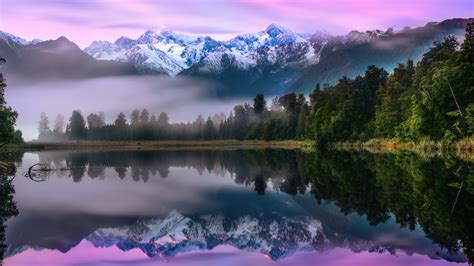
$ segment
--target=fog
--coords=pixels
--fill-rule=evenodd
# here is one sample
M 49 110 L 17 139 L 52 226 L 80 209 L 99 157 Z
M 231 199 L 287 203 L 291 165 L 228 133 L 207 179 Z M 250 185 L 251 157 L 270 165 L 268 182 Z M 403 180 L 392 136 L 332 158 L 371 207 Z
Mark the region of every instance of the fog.
M 123 76 L 71 81 L 52 81 L 40 83 L 24 83 L 7 80 L 6 97 L 7 103 L 19 114 L 16 127 L 23 132 L 25 140 L 37 139 L 38 133 L 37 127 L 41 111 L 45 112 L 49 118 L 51 125 L 57 115 L 61 113 L 68 120 L 73 110 L 80 109 L 85 117 L 90 113 L 104 111 L 107 123 L 113 122 L 119 112 L 125 112 L 128 122 L 131 110 L 147 108 L 150 114 L 159 115 L 160 112 L 167 112 L 170 118 L 170 122 L 180 122 L 193 121 L 200 113 L 205 117 L 221 112 L 228 114 L 236 104 L 241 103 L 250 99 L 230 99 L 222 100 L 215 97 L 219 88 L 218 84 L 198 79 L 180 78 L 170 78 L 151 76 Z

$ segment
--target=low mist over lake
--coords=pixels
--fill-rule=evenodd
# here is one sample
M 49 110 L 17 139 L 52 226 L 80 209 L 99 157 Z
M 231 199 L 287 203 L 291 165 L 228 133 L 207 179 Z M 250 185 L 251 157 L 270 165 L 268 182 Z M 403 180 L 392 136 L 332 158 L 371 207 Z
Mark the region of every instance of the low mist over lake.
M 151 113 L 157 115 L 161 112 L 167 112 L 172 122 L 183 122 L 194 121 L 201 114 L 206 117 L 222 112 L 228 115 L 234 105 L 251 99 L 233 99 L 223 100 L 216 97 L 218 85 L 211 82 L 193 78 L 173 78 L 150 76 L 135 76 L 131 77 L 124 76 L 120 77 L 108 77 L 74 81 L 53 81 L 35 84 L 22 82 L 17 86 L 15 80 L 8 84 L 10 88 L 6 93 L 6 99 L 13 109 L 22 114 L 18 117 L 17 126 L 24 134 L 27 140 L 36 139 L 38 135 L 38 122 L 40 118 L 39 114 L 44 111 L 52 121 L 59 113 L 68 119 L 73 110 L 81 110 L 86 117 L 89 113 L 105 112 L 106 123 L 112 123 L 120 112 L 124 112 L 128 118 L 133 109 L 141 109 L 145 108 Z

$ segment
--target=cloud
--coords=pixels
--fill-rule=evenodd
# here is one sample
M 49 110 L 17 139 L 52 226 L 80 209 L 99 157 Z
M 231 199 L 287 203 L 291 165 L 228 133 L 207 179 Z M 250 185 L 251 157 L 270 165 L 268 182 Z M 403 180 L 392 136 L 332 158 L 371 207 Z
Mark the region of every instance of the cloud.
M 108 24 L 100 26 L 99 25 L 100 28 L 109 29 L 140 29 L 145 30 L 153 28 L 153 26 L 149 24 L 142 23 L 128 22 L 119 22 L 121 23 Z
M 187 32 L 188 32 L 196 34 L 234 34 L 239 33 L 239 31 L 231 28 L 225 28 L 217 26 L 203 25 L 181 25 L 170 29 L 178 31 Z
M 95 25 L 94 21 L 91 21 L 89 18 L 85 17 L 77 16 L 65 15 L 53 14 L 49 14 L 47 15 L 43 15 L 43 19 L 48 19 L 55 22 L 60 23 L 71 25 L 77 25 L 79 24 L 85 26 L 90 26 Z

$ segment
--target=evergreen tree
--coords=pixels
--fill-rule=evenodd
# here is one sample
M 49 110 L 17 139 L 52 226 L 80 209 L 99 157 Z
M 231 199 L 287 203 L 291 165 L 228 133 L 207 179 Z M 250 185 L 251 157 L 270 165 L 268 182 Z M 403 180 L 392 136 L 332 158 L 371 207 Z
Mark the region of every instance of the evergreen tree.
M 167 139 L 169 138 L 170 130 L 171 130 L 170 127 L 168 114 L 164 112 L 161 112 L 158 118 L 157 123 L 158 129 L 158 133 L 161 137 L 161 139 Z M 183 138 L 184 138 L 184 136 L 180 137 Z
M 130 118 L 131 120 L 130 125 L 133 127 L 137 127 L 140 123 L 140 111 L 136 109 L 132 111 Z
M 127 126 L 127 122 L 125 114 L 122 112 L 120 112 L 118 116 L 117 117 L 117 118 L 114 123 L 115 126 L 119 128 L 125 128 Z
M 53 131 L 53 132 L 58 133 L 63 133 L 65 129 L 65 118 L 60 114 L 58 114 L 54 122 Z
M 214 124 L 210 117 L 207 118 L 204 129 L 204 139 L 209 140 L 215 139 L 216 131 Z
M 71 117 L 69 121 L 69 136 L 71 139 L 75 139 L 79 140 L 81 139 L 85 139 L 86 135 L 86 132 L 85 121 L 80 111 L 78 110 L 74 110 Z
M 143 109 L 140 114 L 139 119 L 139 123 L 142 125 L 147 125 L 149 122 L 149 113 L 147 109 Z
M 156 125 L 157 123 L 157 119 L 155 115 L 153 114 L 150 118 L 149 123 L 152 125 Z
M 320 85 L 318 82 L 315 88 L 310 94 L 309 96 L 310 102 L 311 107 L 314 108 L 317 102 L 317 100 L 321 93 Z
M 204 135 L 204 127 L 205 121 L 202 115 L 200 113 L 194 123 L 195 129 L 197 132 L 197 139 L 203 139 Z
M 234 114 L 232 128 L 232 136 L 240 140 L 244 139 L 249 121 L 249 117 L 247 111 L 245 107 L 241 105 L 238 105 L 234 107 Z
M 45 112 L 42 112 L 40 116 L 40 120 L 38 124 L 39 135 L 38 138 L 40 140 L 52 140 L 50 139 L 51 135 L 51 129 L 49 125 L 49 120 Z
M 167 113 L 163 112 L 159 115 L 158 119 L 157 124 L 158 122 L 158 126 L 163 127 L 167 127 L 169 124 L 169 118 Z
M 24 142 L 23 135 L 21 131 L 20 130 L 16 130 L 13 137 L 10 142 L 12 144 L 17 144 L 17 145 L 25 143 Z
M 256 115 L 260 115 L 266 111 L 266 102 L 263 94 L 257 94 L 253 101 L 254 101 L 253 105 L 253 109 Z
M 15 132 L 14 127 L 18 114 L 14 111 L 8 106 L 6 105 L 5 96 L 4 98 L 6 84 L 2 73 L 0 73 L 0 147 L 5 145 L 9 143 L 14 136 Z M 6 61 L 2 58 L 0 58 L 0 65 Z
M 91 113 L 87 118 L 87 122 L 89 130 L 99 128 L 104 126 L 105 125 L 104 117 L 97 114 Z
M 296 113 L 296 105 L 297 97 L 295 93 L 289 93 L 280 97 L 279 97 L 278 101 L 279 105 L 283 107 L 287 112 L 292 113 Z
M 304 139 L 306 138 L 306 134 L 305 129 L 306 131 L 306 125 L 309 114 L 309 108 L 307 103 L 305 102 L 303 102 L 300 106 L 300 110 L 299 112 L 297 122 L 298 120 L 296 135 L 298 139 Z

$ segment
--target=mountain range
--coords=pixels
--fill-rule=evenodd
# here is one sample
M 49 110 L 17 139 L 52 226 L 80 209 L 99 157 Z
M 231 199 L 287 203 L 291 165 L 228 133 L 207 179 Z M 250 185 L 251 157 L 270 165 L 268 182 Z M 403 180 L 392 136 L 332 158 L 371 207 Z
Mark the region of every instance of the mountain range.
M 428 23 L 424 27 L 367 31 L 363 32 L 352 31 L 345 35 L 335 36 L 323 31 L 312 33 L 297 33 L 287 28 L 274 24 L 255 34 L 243 34 L 226 41 L 220 41 L 207 36 L 192 36 L 166 31 L 147 31 L 136 39 L 121 37 L 114 42 L 102 41 L 95 41 L 83 50 L 64 37 L 54 40 L 46 41 L 34 40 L 30 42 L 5 32 L 0 32 L 0 55 L 6 58 L 8 63 L 7 72 L 22 77 L 47 79 L 52 78 L 83 78 L 113 75 L 128 75 L 147 74 L 204 78 L 219 82 L 224 87 L 223 96 L 234 96 L 253 95 L 258 92 L 274 95 L 288 91 L 307 92 L 311 91 L 317 83 L 333 84 L 343 76 L 353 77 L 363 72 L 367 66 L 372 64 L 391 70 L 398 64 L 410 59 L 418 60 L 434 41 L 439 41 L 449 34 L 463 38 L 465 25 L 474 19 L 451 19 L 436 23 Z

